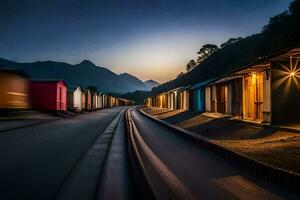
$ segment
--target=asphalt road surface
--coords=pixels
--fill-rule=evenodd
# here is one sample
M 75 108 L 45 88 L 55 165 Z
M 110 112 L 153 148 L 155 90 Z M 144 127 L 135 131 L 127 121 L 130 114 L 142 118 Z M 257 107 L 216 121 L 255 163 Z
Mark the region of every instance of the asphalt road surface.
M 0 133 L 0 200 L 28 199 L 33 200 L 63 199 L 67 200 L 126 199 L 132 199 L 137 197 L 133 191 L 145 191 L 145 185 L 132 181 L 131 175 L 136 173 L 136 165 L 131 168 L 128 159 L 128 154 L 124 116 L 126 108 L 120 107 L 116 108 L 106 109 L 74 117 Z M 140 158 L 144 159 L 144 167 L 151 182 L 149 186 L 154 188 L 156 197 L 160 199 L 253 199 L 257 200 L 264 199 L 300 199 L 300 195 L 295 192 L 256 177 L 248 171 L 239 168 L 210 151 L 203 148 L 198 144 L 176 133 L 171 129 L 164 126 L 159 123 L 144 116 L 134 108 L 131 115 L 138 134 L 135 135 L 135 139 L 143 153 Z M 142 192 L 138 199 L 149 199 Z
M 108 180 L 112 175 L 114 182 L 120 189 L 118 195 L 125 199 L 130 199 L 130 179 L 128 175 L 128 167 L 126 151 L 124 120 L 124 107 L 118 107 L 89 113 L 71 118 L 56 121 L 7 132 L 0 134 L 0 156 L 1 160 L 0 169 L 0 200 L 25 199 L 36 199 L 40 200 L 55 199 L 82 199 L 87 200 L 99 197 L 106 198 L 112 195 L 111 187 L 104 187 L 104 185 L 110 185 Z M 112 152 L 110 156 L 106 152 Z M 115 162 L 116 159 L 121 162 Z M 111 167 L 114 162 L 114 168 Z M 117 131 L 118 134 L 113 134 Z
M 144 143 L 143 149 L 145 153 L 141 156 L 144 161 L 146 171 L 152 186 L 155 188 L 156 196 L 162 199 L 172 198 L 171 199 L 253 199 L 257 200 L 262 199 L 300 199 L 300 194 L 283 188 L 270 182 L 261 179 L 255 176 L 248 171 L 241 169 L 210 151 L 203 148 L 198 144 L 176 133 L 171 129 L 162 125 L 155 121 L 146 117 L 134 108 L 131 114 L 134 123 L 139 134 L 135 137 L 137 142 Z M 166 188 L 166 184 L 171 187 Z

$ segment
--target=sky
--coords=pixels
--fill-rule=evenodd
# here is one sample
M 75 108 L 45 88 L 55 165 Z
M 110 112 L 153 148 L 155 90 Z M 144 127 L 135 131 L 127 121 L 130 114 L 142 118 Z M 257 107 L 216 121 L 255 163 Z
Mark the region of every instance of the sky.
M 247 36 L 261 31 L 263 26 L 268 23 L 269 18 L 286 10 L 292 0 L 169 0 L 26 0 L 13 0 L 5 1 L 0 0 L 0 57 L 20 62 L 28 62 L 49 60 L 65 62 L 75 64 L 87 59 L 99 66 L 105 67 L 116 73 L 129 73 L 143 80 L 153 79 L 161 83 L 175 78 L 181 71 L 185 71 L 185 66 L 188 61 L 197 57 L 197 52 L 203 44 L 210 43 L 219 45 L 232 37 Z

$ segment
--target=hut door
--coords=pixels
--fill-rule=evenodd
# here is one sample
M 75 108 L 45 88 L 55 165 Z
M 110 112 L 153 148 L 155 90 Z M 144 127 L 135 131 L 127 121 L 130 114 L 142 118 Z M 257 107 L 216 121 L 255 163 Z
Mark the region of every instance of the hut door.
M 219 85 L 221 86 L 217 86 L 217 112 L 222 113 L 226 113 L 226 93 L 225 88 L 226 90 L 225 86 L 226 87 L 225 85 Z
M 263 77 L 262 73 L 257 73 L 259 74 L 254 73 L 256 74 L 252 74 L 252 76 L 249 76 L 245 78 L 245 118 L 248 119 L 258 120 L 262 120 L 262 115 L 263 95 Z
M 242 114 L 242 79 L 232 80 L 232 115 L 235 116 L 241 116 Z

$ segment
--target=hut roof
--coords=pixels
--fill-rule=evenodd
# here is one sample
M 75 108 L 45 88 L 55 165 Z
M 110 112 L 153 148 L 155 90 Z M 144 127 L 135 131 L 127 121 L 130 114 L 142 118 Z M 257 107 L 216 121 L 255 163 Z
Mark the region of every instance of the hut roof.
M 74 92 L 77 88 L 81 88 L 79 89 L 84 90 L 80 87 L 82 86 L 77 85 L 79 86 L 68 86 L 68 91 L 70 92 Z
M 26 73 L 21 70 L 11 69 L 6 69 L 4 66 L 0 66 L 0 72 L 5 72 L 17 74 L 24 77 L 29 77 Z
M 66 85 L 64 86 L 67 86 L 66 82 L 64 80 L 60 79 L 31 79 L 32 82 L 39 82 L 43 83 L 41 82 L 48 83 L 46 82 L 51 83 L 55 83 L 62 82 Z
M 197 89 L 202 87 L 215 81 L 217 79 L 209 79 L 211 80 L 207 80 L 193 85 L 190 89 Z

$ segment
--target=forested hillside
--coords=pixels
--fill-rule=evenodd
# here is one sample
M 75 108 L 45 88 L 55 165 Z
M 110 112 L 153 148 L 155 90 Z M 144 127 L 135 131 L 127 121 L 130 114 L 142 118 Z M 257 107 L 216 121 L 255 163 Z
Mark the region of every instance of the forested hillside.
M 152 89 L 152 93 L 155 94 L 170 90 L 180 86 L 188 85 L 210 79 L 224 74 L 225 73 L 243 66 L 252 62 L 258 59 L 297 45 L 300 44 L 300 0 L 294 0 L 287 11 L 271 18 L 269 22 L 260 33 L 244 38 L 242 38 L 235 42 L 225 45 L 220 48 L 187 73 L 181 75 L 177 78 Z

